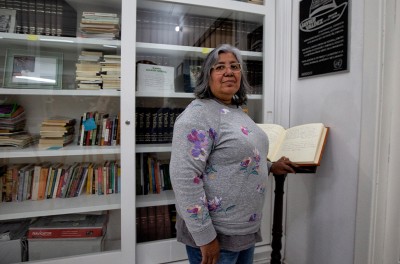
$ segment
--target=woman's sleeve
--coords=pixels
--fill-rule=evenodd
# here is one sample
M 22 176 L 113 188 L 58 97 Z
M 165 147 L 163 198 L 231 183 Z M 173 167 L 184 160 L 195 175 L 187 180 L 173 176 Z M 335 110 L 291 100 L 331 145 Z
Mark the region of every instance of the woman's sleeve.
M 188 229 L 197 245 L 200 246 L 210 243 L 216 236 L 216 232 L 211 221 L 207 205 L 207 201 L 203 185 L 203 176 L 205 171 L 207 160 L 213 148 L 215 142 L 216 136 L 215 128 L 208 127 L 206 123 L 212 123 L 206 121 L 199 112 L 191 114 L 187 112 L 177 120 L 174 127 L 170 168 L 170 175 L 176 200 L 176 206 L 179 214 L 185 222 Z

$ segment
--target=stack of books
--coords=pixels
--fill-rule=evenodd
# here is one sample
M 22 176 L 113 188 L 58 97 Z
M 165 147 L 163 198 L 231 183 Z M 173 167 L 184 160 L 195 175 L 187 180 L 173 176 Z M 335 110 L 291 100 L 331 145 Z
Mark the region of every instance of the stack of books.
M 120 19 L 116 13 L 87 12 L 82 12 L 82 18 L 80 23 L 80 27 L 81 37 L 88 38 L 115 39 L 120 39 Z
M 75 129 L 76 120 L 72 118 L 62 117 L 54 117 L 44 120 L 42 123 L 40 131 L 39 148 L 48 149 L 57 149 L 62 147 L 74 141 Z
M 13 104 L 6 104 L 0 105 L 0 132 L 5 133 L 9 133 L 21 131 L 25 128 L 26 120 L 25 111 L 23 107 L 22 106 L 15 103 L 11 103 Z
M 102 79 L 100 75 L 101 66 L 100 62 L 102 59 L 103 53 L 100 51 L 91 51 L 83 50 L 78 58 L 78 62 L 76 65 L 76 75 L 77 89 L 88 90 L 94 90 L 101 89 L 102 85 Z
M 23 148 L 35 143 L 35 137 L 31 136 L 26 130 L 25 132 L 26 118 L 25 111 L 22 106 L 15 103 L 10 104 L 6 104 L 0 105 L 0 146 L 7 146 Z
M 100 62 L 101 68 L 101 76 L 103 84 L 102 88 L 105 89 L 120 89 L 121 64 L 121 56 L 119 55 L 104 55 L 103 57 L 103 61 Z
M 94 215 L 90 214 L 71 214 L 67 215 L 49 216 L 39 218 L 28 227 L 27 238 L 30 239 L 71 238 L 78 238 L 99 237 L 103 236 L 106 232 L 107 223 L 108 219 L 107 214 Z
M 29 248 L 29 261 L 42 259 L 62 257 L 73 255 L 86 254 L 96 252 L 100 252 L 104 250 L 104 238 L 107 228 L 108 218 L 108 214 L 69 214 L 67 215 L 61 215 L 41 217 L 39 218 L 29 226 L 27 233 Z

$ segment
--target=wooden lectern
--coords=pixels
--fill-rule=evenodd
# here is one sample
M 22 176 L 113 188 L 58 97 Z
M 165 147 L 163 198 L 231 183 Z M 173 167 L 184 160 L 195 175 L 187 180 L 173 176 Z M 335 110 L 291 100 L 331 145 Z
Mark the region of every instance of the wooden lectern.
M 283 213 L 283 205 L 284 185 L 287 174 L 279 175 L 273 174 L 275 182 L 275 191 L 273 216 L 272 237 L 271 248 L 272 246 L 271 259 L 270 264 L 282 264 L 281 258 L 282 259 L 281 253 L 282 245 L 283 225 L 282 221 Z M 317 166 L 304 166 L 295 169 L 297 173 L 315 173 Z

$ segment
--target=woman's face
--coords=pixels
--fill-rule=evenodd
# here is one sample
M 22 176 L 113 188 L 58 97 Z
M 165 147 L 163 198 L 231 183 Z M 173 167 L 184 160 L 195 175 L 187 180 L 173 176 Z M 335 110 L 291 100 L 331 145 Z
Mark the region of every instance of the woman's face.
M 209 81 L 209 85 L 212 92 L 215 97 L 221 101 L 226 104 L 230 104 L 231 100 L 235 93 L 239 90 L 241 81 L 241 71 L 233 72 L 229 66 L 233 63 L 239 63 L 233 53 L 220 53 L 218 60 L 215 65 L 223 64 L 226 66 L 226 70 L 222 73 L 217 73 L 215 69 L 211 69 L 211 77 Z

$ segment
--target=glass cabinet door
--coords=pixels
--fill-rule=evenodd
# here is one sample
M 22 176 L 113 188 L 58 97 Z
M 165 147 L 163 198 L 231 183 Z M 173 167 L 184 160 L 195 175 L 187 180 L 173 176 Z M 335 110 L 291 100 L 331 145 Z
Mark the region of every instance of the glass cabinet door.
M 16 230 L 7 242 L 11 252 L 18 252 L 3 260 L 8 263 L 70 257 L 72 263 L 75 256 L 90 253 L 101 253 L 120 249 L 121 231 L 121 199 L 120 132 L 120 108 L 121 0 L 100 1 L 53 0 L 1 0 L 0 5 L 0 217 L 0 232 L 4 232 L 6 227 Z
M 136 263 L 159 263 L 177 261 L 187 258 L 184 246 L 176 241 L 175 221 L 176 217 L 174 194 L 169 180 L 169 165 L 173 126 L 176 118 L 195 97 L 193 93 L 197 77 L 203 61 L 208 53 L 219 44 L 228 43 L 240 49 L 247 65 L 246 74 L 252 88 L 248 97 L 249 99 L 245 109 L 255 122 L 262 123 L 264 119 L 263 108 L 264 73 L 264 33 L 265 7 L 263 1 L 219 1 L 216 6 L 208 6 L 196 0 L 190 4 L 179 1 L 150 1 L 138 0 L 136 12 L 136 56 L 135 67 L 136 81 L 135 90 L 136 166 L 136 217 L 137 221 L 136 240 Z M 270 243 L 270 230 L 264 230 L 264 244 Z M 270 205 L 266 205 L 266 210 L 270 210 Z M 147 252 L 158 252 L 151 255 Z

